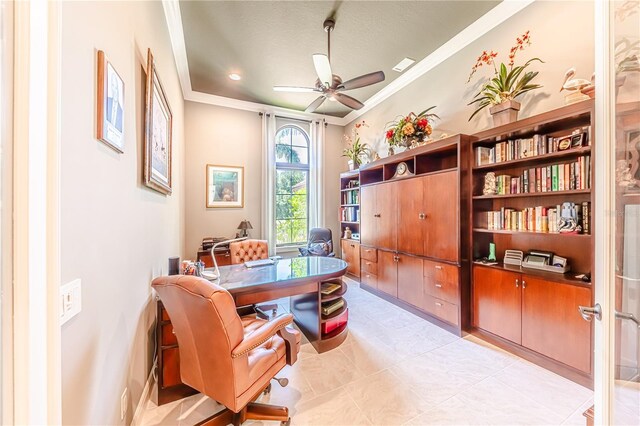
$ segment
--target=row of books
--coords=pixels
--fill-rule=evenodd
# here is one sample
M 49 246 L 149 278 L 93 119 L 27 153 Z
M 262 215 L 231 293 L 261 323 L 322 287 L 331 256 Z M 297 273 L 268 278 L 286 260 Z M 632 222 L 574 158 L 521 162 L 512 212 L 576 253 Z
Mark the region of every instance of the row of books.
M 348 189 L 357 188 L 359 187 L 359 180 L 357 179 L 352 179 L 348 181 L 344 189 Z
M 499 211 L 487 211 L 487 230 L 502 230 L 547 233 L 577 233 L 590 234 L 590 202 L 584 202 L 580 204 L 570 203 L 548 207 L 542 206 L 530 207 L 520 210 L 509 208 L 503 208 Z
M 523 171 L 521 175 L 517 177 L 509 175 L 500 175 L 496 176 L 496 194 L 500 195 L 513 194 L 543 192 L 564 191 L 588 189 L 591 187 L 591 168 L 590 155 L 579 156 L 575 162 L 567 163 L 562 163 L 528 169 Z
M 476 166 L 485 165 L 538 156 L 578 147 L 590 145 L 590 126 L 586 126 L 575 130 L 570 134 L 560 137 L 555 137 L 536 134 L 532 137 L 505 141 L 497 143 L 492 147 L 480 147 L 476 148 Z
M 344 222 L 359 222 L 360 220 L 360 213 L 359 208 L 355 207 L 343 207 L 340 211 L 340 220 Z
M 345 191 L 347 192 L 342 192 L 342 197 L 341 204 L 359 204 L 359 191 Z

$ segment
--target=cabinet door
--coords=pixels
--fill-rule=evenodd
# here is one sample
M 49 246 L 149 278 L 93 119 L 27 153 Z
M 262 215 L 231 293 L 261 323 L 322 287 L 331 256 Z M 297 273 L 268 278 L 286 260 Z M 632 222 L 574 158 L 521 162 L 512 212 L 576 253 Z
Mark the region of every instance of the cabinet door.
M 423 192 L 423 182 L 424 178 L 415 178 L 394 183 L 397 189 L 398 199 L 398 207 L 397 246 L 399 251 L 406 252 L 418 255 L 422 255 L 424 242 L 423 237 L 424 223 Z
M 473 266 L 473 324 L 477 327 L 519 344 L 521 343 L 521 291 L 520 286 L 521 274 L 488 267 Z
M 398 255 L 399 260 L 397 261 L 398 273 L 397 288 L 398 298 L 408 303 L 417 307 L 422 308 L 423 302 L 423 263 L 422 259 L 410 256 L 402 255 Z
M 397 213 L 398 207 L 397 203 L 398 197 L 398 190 L 397 183 L 387 183 L 385 184 L 376 185 L 376 208 L 378 216 L 377 218 L 376 227 L 372 232 L 377 233 L 377 247 L 384 248 L 390 250 L 396 250 L 397 246 Z
M 343 254 L 343 259 L 348 263 L 347 272 L 352 275 L 358 277 L 360 276 L 360 250 L 359 243 L 354 241 L 342 240 Z M 348 255 L 344 256 L 345 252 Z
M 378 250 L 378 264 L 377 289 L 394 297 L 397 297 L 397 280 L 398 276 L 397 271 L 397 263 L 395 259 L 396 255 L 395 253 L 386 251 Z
M 591 290 L 588 288 L 544 280 L 522 275 L 522 345 L 528 348 L 571 366 L 587 373 L 591 372 L 591 324 L 584 321 L 578 312 L 578 305 L 591 306 Z
M 459 233 L 460 235 L 458 176 L 457 170 L 430 175 L 424 177 L 423 184 L 424 212 L 427 218 L 423 221 L 424 237 L 424 248 L 423 252 L 425 256 L 446 260 L 459 261 Z
M 376 186 L 365 186 L 360 189 L 360 239 L 362 244 L 376 247 L 377 245 L 376 215 Z

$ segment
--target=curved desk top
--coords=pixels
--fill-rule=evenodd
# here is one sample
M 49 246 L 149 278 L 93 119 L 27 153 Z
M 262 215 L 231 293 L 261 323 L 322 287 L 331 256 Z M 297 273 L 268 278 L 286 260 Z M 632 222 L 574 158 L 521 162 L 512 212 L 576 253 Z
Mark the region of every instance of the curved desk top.
M 266 286 L 296 284 L 303 282 L 319 282 L 344 275 L 348 264 L 340 259 L 328 257 L 297 257 L 277 260 L 275 264 L 250 268 L 242 264 L 219 267 L 221 277 L 219 283 L 223 287 L 232 293 L 240 293 L 244 291 L 255 291 L 261 286 Z M 207 268 L 208 271 L 214 268 Z

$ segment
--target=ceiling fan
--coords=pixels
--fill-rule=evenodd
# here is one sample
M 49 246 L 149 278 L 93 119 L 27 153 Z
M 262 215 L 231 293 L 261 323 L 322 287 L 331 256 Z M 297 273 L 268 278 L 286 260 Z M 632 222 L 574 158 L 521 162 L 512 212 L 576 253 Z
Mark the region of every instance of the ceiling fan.
M 365 105 L 359 101 L 341 92 L 347 90 L 355 89 L 372 85 L 385 80 L 385 74 L 381 71 L 374 72 L 357 77 L 344 82 L 342 81 L 341 77 L 332 73 L 330 61 L 330 36 L 331 32 L 335 27 L 335 21 L 330 18 L 324 21 L 323 25 L 324 29 L 328 34 L 328 55 L 322 54 L 313 54 L 313 60 L 315 69 L 318 76 L 314 87 L 276 86 L 273 87 L 274 91 L 291 92 L 317 92 L 322 94 L 306 108 L 305 112 L 310 113 L 315 112 L 322 104 L 326 99 L 335 100 L 352 109 L 359 110 Z

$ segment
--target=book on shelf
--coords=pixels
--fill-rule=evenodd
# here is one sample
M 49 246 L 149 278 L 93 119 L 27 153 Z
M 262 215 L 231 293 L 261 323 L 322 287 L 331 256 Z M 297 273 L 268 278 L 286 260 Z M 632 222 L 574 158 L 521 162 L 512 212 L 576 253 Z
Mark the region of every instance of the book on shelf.
M 340 210 L 340 221 L 345 222 L 359 222 L 360 218 L 360 209 L 356 206 L 352 206 L 350 207 L 342 207 Z
M 571 144 L 569 149 L 591 145 L 591 126 L 585 126 L 573 130 L 571 134 L 560 137 L 555 137 L 548 135 L 535 134 L 531 137 L 512 140 L 502 141 L 497 143 L 491 147 L 477 147 L 475 153 L 477 166 L 487 165 L 509 161 L 540 156 L 561 151 L 559 141 L 563 139 L 571 138 Z
M 329 295 L 334 292 L 342 288 L 340 284 L 328 282 L 326 282 L 321 284 L 321 291 L 320 289 L 321 294 L 325 295 Z
M 345 191 L 347 192 L 342 192 L 341 200 L 341 204 L 359 204 L 359 191 Z
M 344 306 L 345 301 L 341 298 L 339 299 L 334 300 L 336 301 L 325 302 L 327 303 L 322 304 L 322 314 L 326 316 L 340 309 Z
M 578 156 L 577 161 L 566 163 L 560 163 L 551 165 L 532 168 L 524 170 L 519 176 L 501 175 L 496 175 L 496 195 L 502 195 L 528 193 L 544 193 L 548 192 L 590 189 L 591 183 L 590 175 L 591 171 L 590 160 L 590 155 Z
M 503 207 L 498 211 L 486 211 L 487 230 L 501 230 L 527 232 L 548 233 L 561 233 L 561 227 L 563 223 L 563 219 L 561 216 L 562 204 L 549 207 L 543 206 L 528 207 L 520 210 L 512 208 Z M 590 202 L 584 202 L 581 204 L 576 204 L 570 203 L 575 211 L 575 215 L 578 219 L 578 224 L 581 225 L 581 232 L 584 234 L 590 234 Z

